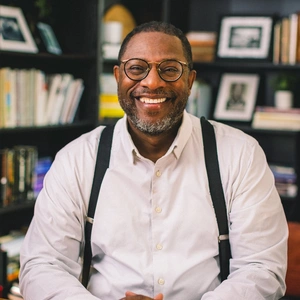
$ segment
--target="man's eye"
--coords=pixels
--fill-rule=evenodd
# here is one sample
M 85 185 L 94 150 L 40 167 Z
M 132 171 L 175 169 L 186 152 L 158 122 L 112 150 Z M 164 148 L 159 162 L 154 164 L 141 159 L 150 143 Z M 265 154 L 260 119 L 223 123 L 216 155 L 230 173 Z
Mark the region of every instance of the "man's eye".
M 161 72 L 167 74 L 176 74 L 180 71 L 176 68 L 174 67 L 168 67 L 161 69 Z
M 141 73 L 145 72 L 145 68 L 141 66 L 135 65 L 131 66 L 130 66 L 127 71 L 129 71 L 131 73 L 136 73 L 134 74 Z

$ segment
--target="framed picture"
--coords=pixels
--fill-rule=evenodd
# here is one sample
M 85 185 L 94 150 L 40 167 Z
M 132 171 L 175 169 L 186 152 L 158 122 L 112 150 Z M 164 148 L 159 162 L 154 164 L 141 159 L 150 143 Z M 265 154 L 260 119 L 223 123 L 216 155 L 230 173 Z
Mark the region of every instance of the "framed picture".
M 259 83 L 259 74 L 242 74 L 224 73 L 221 78 L 214 114 L 214 118 L 218 120 L 245 121 L 251 121 L 253 112 L 255 107 Z
M 38 50 L 25 19 L 21 9 L 16 7 L 4 6 L 0 5 L 0 50 L 24 52 L 36 53 Z
M 37 25 L 38 30 L 42 41 L 45 47 L 46 51 L 50 53 L 59 55 L 62 54 L 62 50 L 60 46 L 52 28 L 49 24 L 38 22 Z
M 221 18 L 218 39 L 216 55 L 216 59 L 246 59 L 263 60 L 267 61 L 271 60 L 272 48 L 271 50 L 273 26 L 274 21 L 273 18 L 269 16 L 225 16 Z

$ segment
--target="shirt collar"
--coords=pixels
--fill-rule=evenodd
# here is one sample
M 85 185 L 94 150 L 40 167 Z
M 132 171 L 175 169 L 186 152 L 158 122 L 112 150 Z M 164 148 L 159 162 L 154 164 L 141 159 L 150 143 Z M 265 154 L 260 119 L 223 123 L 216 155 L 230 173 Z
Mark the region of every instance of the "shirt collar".
M 176 158 L 179 158 L 186 144 L 192 133 L 192 121 L 190 117 L 186 111 L 184 111 L 182 123 L 174 140 L 172 144 L 166 154 L 167 155 L 172 152 L 173 152 Z M 118 121 L 121 134 L 121 139 L 125 149 L 128 160 L 134 163 L 137 158 L 141 156 L 138 150 L 134 144 L 128 130 L 127 116 L 126 115 Z

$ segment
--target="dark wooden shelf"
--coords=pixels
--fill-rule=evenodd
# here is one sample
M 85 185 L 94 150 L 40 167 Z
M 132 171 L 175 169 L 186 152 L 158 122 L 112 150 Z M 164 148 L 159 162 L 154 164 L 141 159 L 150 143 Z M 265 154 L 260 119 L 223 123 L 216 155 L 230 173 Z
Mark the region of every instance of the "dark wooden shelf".
M 300 71 L 300 64 L 291 65 L 287 64 L 274 64 L 271 62 L 249 61 L 230 60 L 218 61 L 219 60 L 211 62 L 194 62 L 194 68 L 199 69 L 203 68 L 207 69 L 220 71 L 221 70 L 239 70 L 243 71 L 244 70 L 248 72 L 255 71 L 255 72 L 262 71 L 281 71 L 279 70 L 288 71 Z
M 14 203 L 8 206 L 4 207 L 0 207 L 0 216 L 3 215 L 14 214 L 21 211 L 23 212 L 25 210 L 32 210 L 35 204 L 35 201 L 31 200 L 33 201 L 26 201 L 19 203 Z

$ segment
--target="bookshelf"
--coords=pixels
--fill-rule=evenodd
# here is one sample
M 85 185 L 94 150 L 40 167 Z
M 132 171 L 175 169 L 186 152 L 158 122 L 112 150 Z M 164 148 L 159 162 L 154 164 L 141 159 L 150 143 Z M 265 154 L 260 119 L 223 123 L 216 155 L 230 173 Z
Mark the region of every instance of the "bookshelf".
M 38 17 L 39 10 L 35 5 L 36 1 L 19 1 L 3 0 L 0 5 L 21 7 L 32 34 L 36 39 L 37 33 L 32 25 L 38 21 L 42 21 L 51 25 L 63 51 L 62 55 L 57 55 L 46 52 L 41 47 L 39 53 L 30 53 L 0 50 L 0 68 L 9 67 L 13 69 L 29 69 L 33 68 L 41 70 L 47 74 L 62 73 L 72 74 L 76 78 L 82 78 L 84 82 L 84 89 L 74 121 L 70 124 L 60 125 L 16 127 L 0 129 L 0 149 L 11 148 L 17 145 L 31 145 L 37 148 L 39 157 L 49 157 L 53 159 L 58 150 L 70 141 L 95 127 L 98 123 L 98 96 L 99 92 L 98 79 L 99 66 L 98 62 L 100 53 L 98 49 L 100 1 L 93 0 L 87 5 L 79 0 L 72 1 L 72 8 L 68 2 L 56 0 L 46 1 L 51 8 L 51 12 L 48 16 Z M 0 207 L 0 235 L 8 234 L 11 229 L 18 229 L 28 225 L 33 215 L 34 201 L 22 200 L 4 207 Z

